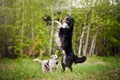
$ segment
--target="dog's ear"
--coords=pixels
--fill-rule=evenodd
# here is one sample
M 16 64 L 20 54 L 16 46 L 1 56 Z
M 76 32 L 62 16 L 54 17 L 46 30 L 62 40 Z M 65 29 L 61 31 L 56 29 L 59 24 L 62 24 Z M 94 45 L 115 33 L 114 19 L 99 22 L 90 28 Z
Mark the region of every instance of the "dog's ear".
M 54 55 L 51 55 L 51 58 L 54 58 Z
M 51 58 L 54 59 L 58 59 L 58 56 L 56 55 L 51 55 Z

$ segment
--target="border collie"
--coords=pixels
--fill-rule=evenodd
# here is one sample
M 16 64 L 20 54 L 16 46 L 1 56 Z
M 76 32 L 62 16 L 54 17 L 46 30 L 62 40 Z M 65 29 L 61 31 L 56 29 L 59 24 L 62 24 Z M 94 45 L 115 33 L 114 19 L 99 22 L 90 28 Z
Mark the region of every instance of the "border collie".
M 38 58 L 34 59 L 34 61 L 36 61 L 42 64 L 42 71 L 45 72 L 52 72 L 53 70 L 57 70 L 58 66 L 58 57 L 59 56 L 55 55 L 50 56 L 52 57 L 52 59 L 46 60 L 41 60 Z
M 78 64 L 76 63 L 81 63 L 85 62 L 87 58 L 86 57 L 86 56 L 79 57 L 75 55 L 72 47 L 72 38 L 73 32 L 74 22 L 75 22 L 73 18 L 71 16 L 67 16 L 63 22 L 64 23 L 62 23 L 58 21 L 54 21 L 58 24 L 56 32 L 56 41 L 58 45 L 58 46 L 62 51 L 62 55 L 63 53 L 61 63 L 62 67 L 62 71 L 64 72 L 66 67 L 68 67 L 72 73 L 72 65 L 73 63 Z

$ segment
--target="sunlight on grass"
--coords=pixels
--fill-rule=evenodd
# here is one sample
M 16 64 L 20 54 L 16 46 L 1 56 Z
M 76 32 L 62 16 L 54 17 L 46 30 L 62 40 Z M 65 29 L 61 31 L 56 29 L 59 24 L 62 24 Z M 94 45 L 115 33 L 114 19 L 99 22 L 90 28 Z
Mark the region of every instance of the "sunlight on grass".
M 120 60 L 120 58 L 116 57 L 88 57 L 87 61 L 85 63 L 79 64 L 73 64 L 73 72 L 70 72 L 69 68 L 68 70 L 67 68 L 65 72 L 61 72 L 61 68 L 60 61 L 59 62 L 59 67 L 57 71 L 49 73 L 43 73 L 41 69 L 41 64 L 35 62 L 34 63 L 32 58 L 25 58 L 11 59 L 5 58 L 0 60 L 0 80 L 119 80 L 120 78 L 120 63 L 118 63 Z

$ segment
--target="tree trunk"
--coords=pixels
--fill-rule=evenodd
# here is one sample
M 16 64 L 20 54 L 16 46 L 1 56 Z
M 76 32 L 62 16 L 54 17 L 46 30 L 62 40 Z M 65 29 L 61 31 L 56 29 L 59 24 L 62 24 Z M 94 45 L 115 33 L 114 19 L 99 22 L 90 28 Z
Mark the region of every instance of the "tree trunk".
M 80 55 L 82 51 L 81 52 L 82 48 L 83 41 L 84 33 L 84 29 L 82 33 L 83 34 L 81 34 L 79 47 L 78 55 L 80 56 Z
M 54 21 L 54 11 L 52 7 L 52 26 L 50 27 L 52 27 L 50 40 L 50 48 L 49 53 L 52 54 L 52 45 L 53 37 L 53 33 Z
M 4 37 L 4 45 L 3 52 L 4 54 L 2 55 L 7 56 L 8 56 L 8 39 L 7 34 L 8 36 L 7 32 L 7 28 L 6 24 L 7 16 L 5 15 L 3 16 L 4 20 L 4 24 L 3 22 L 4 26 L 4 32 L 6 33 Z M 2 0 L 2 7 L 4 7 L 5 2 L 6 1 Z M 3 14 L 5 14 L 5 11 L 3 9 Z
M 71 15 L 71 0 L 69 0 L 68 4 L 68 8 L 69 8 L 68 14 Z
M 21 28 L 22 26 L 21 30 L 22 28 L 21 33 L 21 48 L 20 52 L 21 56 L 23 52 L 22 45 L 23 47 L 23 41 L 24 29 L 24 1 L 20 0 L 22 1 L 22 24 Z
M 96 44 L 96 40 L 98 32 L 97 28 L 98 28 L 97 26 L 96 31 L 94 37 L 92 41 L 89 53 L 90 56 L 91 54 L 91 57 L 94 53 L 95 48 Z
M 32 37 L 31 38 L 33 42 L 34 40 L 34 29 L 33 20 L 31 23 L 31 35 Z M 34 21 L 33 16 L 33 12 L 31 12 L 32 21 L 33 19 Z
M 5 19 L 4 23 L 5 33 L 6 33 L 4 39 L 4 56 L 8 56 L 8 36 L 7 31 L 6 20 L 6 16 L 4 16 L 4 21 Z
M 79 50 L 78 53 L 79 57 L 81 54 L 82 52 L 83 54 L 82 50 L 83 44 L 83 40 L 85 31 L 88 26 L 84 26 L 83 29 L 83 31 L 80 38 Z
M 85 15 L 84 22 L 83 31 L 80 38 L 79 48 L 78 52 L 78 56 L 81 56 L 79 55 L 83 54 L 82 48 L 83 46 L 83 40 L 85 31 L 88 26 L 86 24 L 87 15 Z
M 87 50 L 88 46 L 89 37 L 90 33 L 90 25 L 88 28 L 86 41 L 84 50 L 83 51 L 83 55 L 86 55 Z

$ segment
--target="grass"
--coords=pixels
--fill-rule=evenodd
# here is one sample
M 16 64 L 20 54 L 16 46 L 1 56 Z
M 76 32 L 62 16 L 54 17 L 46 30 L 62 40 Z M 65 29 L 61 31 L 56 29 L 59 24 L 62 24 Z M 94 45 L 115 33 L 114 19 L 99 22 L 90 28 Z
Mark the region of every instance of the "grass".
M 78 65 L 73 64 L 73 72 L 70 72 L 67 68 L 65 72 L 61 72 L 61 68 L 60 61 L 59 62 L 59 67 L 57 71 L 49 73 L 43 73 L 41 69 L 41 65 L 39 63 L 35 62 L 34 62 L 32 58 L 24 58 L 10 59 L 6 58 L 0 59 L 0 80 L 120 80 L 120 58 L 118 57 L 88 57 L 87 61 L 85 63 L 81 64 L 76 64 Z

